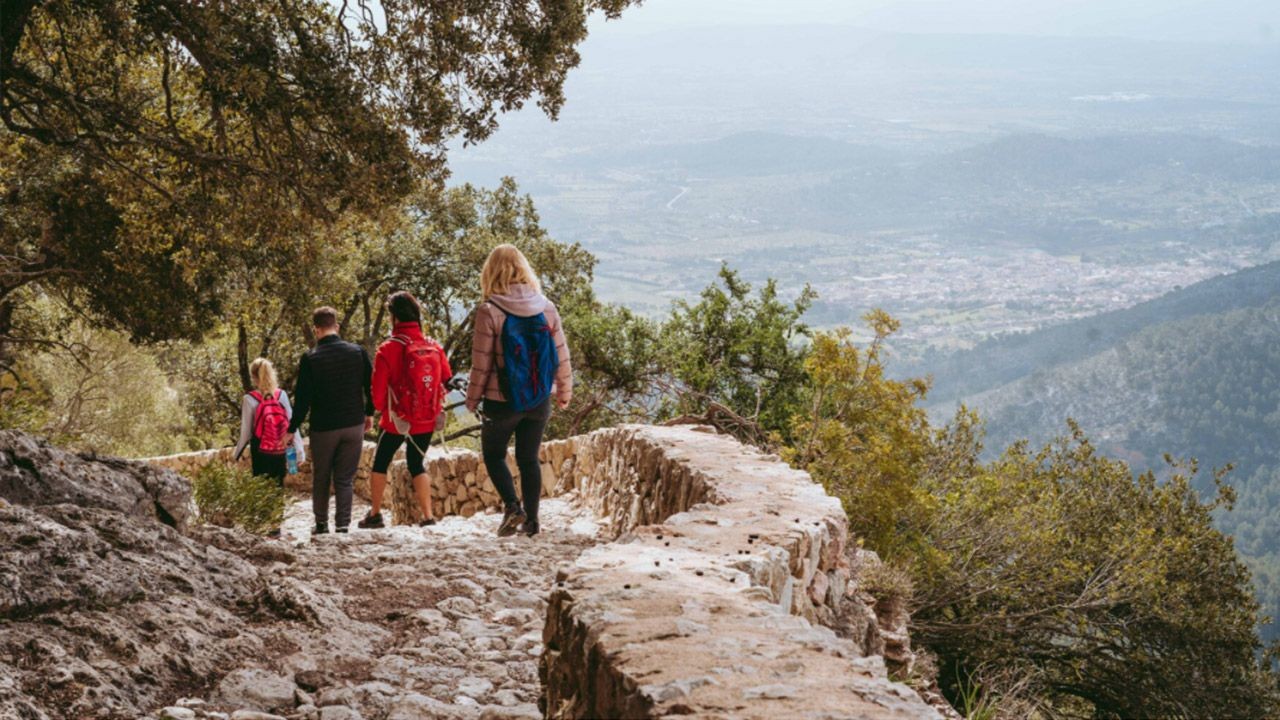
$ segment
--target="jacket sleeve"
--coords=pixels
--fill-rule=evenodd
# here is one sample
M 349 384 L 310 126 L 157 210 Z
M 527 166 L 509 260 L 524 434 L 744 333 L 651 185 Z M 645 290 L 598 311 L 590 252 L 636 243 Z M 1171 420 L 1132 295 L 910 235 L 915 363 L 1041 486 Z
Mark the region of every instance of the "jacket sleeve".
M 289 425 L 289 432 L 296 433 L 306 418 L 310 410 L 312 391 L 311 386 L 312 382 L 310 365 L 308 361 L 308 357 L 305 353 L 300 359 L 297 380 L 295 384 L 295 403 Z
M 569 350 L 563 328 L 562 322 L 557 309 L 552 305 L 549 309 L 558 360 L 558 365 L 555 378 L 555 393 L 558 400 L 567 403 L 572 399 L 573 383 L 572 367 Z
M 371 384 L 372 403 L 375 409 L 382 414 L 387 413 L 387 390 L 390 379 L 389 371 L 391 366 L 390 349 L 391 342 L 384 342 L 378 349 L 374 357 Z
M 257 404 L 250 395 L 246 394 L 243 398 L 242 403 L 241 422 L 239 438 L 237 443 L 233 452 L 233 459 L 237 461 L 239 460 L 244 450 L 249 444 L 252 438 L 253 424 L 253 418 Z
M 466 401 L 466 407 L 474 412 L 484 394 L 493 371 L 493 354 L 495 342 L 495 334 L 492 315 L 482 304 L 475 312 L 471 365 Z
M 367 351 L 362 346 L 360 350 L 362 357 L 363 364 L 362 379 L 362 389 L 364 396 L 365 413 L 366 417 L 372 417 L 374 414 L 374 405 L 372 397 L 372 378 L 373 366 Z

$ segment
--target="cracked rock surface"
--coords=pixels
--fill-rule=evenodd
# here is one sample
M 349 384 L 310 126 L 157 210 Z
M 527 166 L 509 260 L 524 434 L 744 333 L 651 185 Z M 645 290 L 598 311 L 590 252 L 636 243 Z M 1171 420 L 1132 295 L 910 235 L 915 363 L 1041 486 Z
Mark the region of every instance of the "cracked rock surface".
M 538 717 L 538 666 L 546 596 L 557 568 L 596 542 L 597 525 L 561 499 L 544 502 L 543 533 L 535 538 L 495 538 L 498 516 L 451 517 L 431 528 L 401 527 L 309 538 L 310 502 L 303 499 L 290 506 L 283 540 L 273 541 L 191 523 L 190 486 L 177 474 L 123 461 L 81 457 L 16 432 L 0 431 L 0 719 L 108 718 L 365 719 Z

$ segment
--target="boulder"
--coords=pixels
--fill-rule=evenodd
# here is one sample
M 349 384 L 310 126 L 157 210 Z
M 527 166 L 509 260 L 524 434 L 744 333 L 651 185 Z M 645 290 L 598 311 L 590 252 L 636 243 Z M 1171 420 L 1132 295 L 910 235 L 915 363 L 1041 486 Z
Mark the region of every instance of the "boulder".
M 196 688 L 243 660 L 263 653 L 262 639 L 247 631 L 240 610 L 264 590 L 260 572 L 251 562 L 182 534 L 190 518 L 190 487 L 184 479 L 169 471 L 120 460 L 76 455 L 14 430 L 0 433 L 0 567 L 0 659 L 0 717 L 141 717 L 174 704 L 179 688 Z
M 67 504 L 112 510 L 140 519 L 155 519 L 179 529 L 185 529 L 193 514 L 190 483 L 179 474 L 144 463 L 114 458 L 75 454 L 52 446 L 48 442 L 18 431 L 4 429 L 0 434 L 0 496 L 13 505 L 37 506 Z

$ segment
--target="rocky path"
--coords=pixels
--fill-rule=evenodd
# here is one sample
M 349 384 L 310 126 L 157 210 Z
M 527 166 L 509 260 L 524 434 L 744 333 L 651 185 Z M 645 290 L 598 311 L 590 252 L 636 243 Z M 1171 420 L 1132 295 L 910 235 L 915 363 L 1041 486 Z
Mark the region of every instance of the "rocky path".
M 205 697 L 180 699 L 172 706 L 157 708 L 151 717 L 263 719 L 265 713 L 286 718 L 333 720 L 408 720 L 412 718 L 538 718 L 538 666 L 546 595 L 557 569 L 596 541 L 598 528 L 592 519 L 561 500 L 544 502 L 543 533 L 535 538 L 496 538 L 497 515 L 445 519 L 433 528 L 400 527 L 310 538 L 310 503 L 300 501 L 289 508 L 283 540 L 293 546 L 291 556 L 264 568 L 270 578 L 268 597 L 273 613 L 251 631 L 262 640 L 263 654 L 230 671 Z

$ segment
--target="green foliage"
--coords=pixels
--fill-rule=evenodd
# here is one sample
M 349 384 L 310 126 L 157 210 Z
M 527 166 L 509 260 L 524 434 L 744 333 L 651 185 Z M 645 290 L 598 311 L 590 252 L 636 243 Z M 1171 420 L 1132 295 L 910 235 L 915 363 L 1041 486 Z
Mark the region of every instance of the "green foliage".
M 192 480 L 194 498 L 201 518 L 204 522 L 223 527 L 238 527 L 251 533 L 262 534 L 279 527 L 283 519 L 286 498 L 284 489 L 278 486 L 274 479 L 263 476 L 255 476 L 248 470 L 239 466 L 213 462 L 201 468 Z
M 875 337 L 865 352 L 854 345 L 848 328 L 815 335 L 806 360 L 808 409 L 793 416 L 790 434 L 794 444 L 783 452 L 788 461 L 806 470 L 844 504 L 852 531 L 887 558 L 896 558 L 919 546 L 921 539 L 907 520 L 928 513 L 936 499 L 928 492 L 928 478 L 961 470 L 975 462 L 978 445 L 974 432 L 975 418 L 962 410 L 955 426 L 934 433 L 920 404 L 929 389 L 923 380 L 898 381 L 887 377 L 883 363 L 883 342 L 898 328 L 897 322 L 880 310 L 865 317 Z
M 0 360 L 6 356 L 17 290 L 32 283 L 64 294 L 96 321 L 147 341 L 202 335 L 210 318 L 239 305 L 258 278 L 280 296 L 289 294 L 292 271 L 350 253 L 336 229 L 349 215 L 375 216 L 412 192 L 421 179 L 438 186 L 446 175 L 444 157 L 450 141 L 480 142 L 494 131 L 498 114 L 534 101 L 553 118 L 564 101 L 563 84 L 595 11 L 614 18 L 634 0 L 591 0 L 573 3 L 514 2 L 499 13 L 484 0 L 361 0 L 339 4 L 316 0 L 273 5 L 242 0 L 212 4 L 16 0 L 5 4 L 0 21 L 0 250 Z
M 1248 572 L 1235 553 L 1231 540 L 1213 527 L 1212 512 L 1231 503 L 1227 489 L 1214 502 L 1203 504 L 1193 486 L 1196 466 L 1176 467 L 1169 480 L 1159 483 L 1151 472 L 1135 478 L 1125 463 L 1100 456 L 1075 425 L 1072 435 L 1033 453 L 1018 443 L 997 461 L 968 474 L 935 476 L 928 489 L 938 500 L 933 512 L 916 520 L 930 551 L 910 559 L 919 588 L 913 610 L 913 635 L 944 660 L 942 680 L 980 668 L 1021 667 L 1033 693 L 1068 716 L 1074 707 L 1093 717 L 1262 717 L 1276 712 L 1275 679 L 1257 663 L 1259 615 Z
M 889 563 L 910 570 L 913 639 L 940 656 L 940 680 L 952 701 L 976 716 L 1026 712 L 1057 716 L 1134 717 L 1265 716 L 1276 711 L 1275 678 L 1257 664 L 1259 614 L 1247 571 L 1228 538 L 1212 526 L 1213 514 L 1229 509 L 1232 494 L 1217 474 L 1218 500 L 1202 504 L 1195 488 L 1195 465 L 1175 467 L 1162 483 L 1151 472 L 1136 478 L 1126 463 L 1099 456 L 1081 432 L 1034 452 L 1017 443 L 994 463 L 981 463 L 982 427 L 974 414 L 962 408 L 949 426 L 932 429 L 921 407 L 928 389 L 926 382 L 890 380 L 884 372 L 882 346 L 897 324 L 881 312 L 867 316 L 875 338 L 865 350 L 855 346 L 847 329 L 815 335 L 807 360 L 809 408 L 794 417 L 788 459 L 809 471 L 845 504 L 852 530 Z M 1195 687 L 1184 687 L 1183 677 L 1196 677 Z
M 803 341 L 811 334 L 801 318 L 816 296 L 807 286 L 792 303 L 780 299 L 776 283 L 770 279 L 753 297 L 752 287 L 726 266 L 719 272 L 719 282 L 704 289 L 698 302 L 677 301 L 661 335 L 663 364 L 674 382 L 674 412 L 691 414 L 706 410 L 708 401 L 721 403 L 740 416 L 756 421 L 765 431 L 787 433 L 791 417 L 802 406 L 805 378 Z
M 1217 525 L 1235 538 L 1236 547 L 1256 571 L 1255 577 L 1266 613 L 1280 615 L 1280 600 L 1277 596 L 1275 555 L 1280 552 L 1280 530 L 1275 511 L 1280 505 L 1280 465 L 1274 453 L 1275 438 L 1280 437 L 1280 302 L 1273 282 L 1269 290 L 1273 299 L 1256 307 L 1200 315 L 1148 326 L 1107 351 L 1073 364 L 1059 367 L 989 394 L 984 400 L 993 443 L 1001 447 L 1024 437 L 1039 443 L 1055 434 L 1063 416 L 1070 414 L 1092 435 L 1107 438 L 1098 447 L 1107 455 L 1127 459 L 1136 469 L 1165 473 L 1161 459 L 1167 448 L 1200 460 L 1205 467 L 1233 466 L 1232 483 L 1240 499 L 1233 512 L 1217 512 Z M 1254 269 L 1226 286 L 1248 297 L 1255 282 L 1274 279 L 1278 266 Z M 1217 491 L 1206 476 L 1195 486 L 1207 498 Z M 1280 630 L 1274 623 L 1264 629 L 1264 639 L 1276 639 Z M 1207 300 L 1204 287 L 1194 297 Z
M 347 337 L 373 350 L 391 328 L 384 309 L 385 296 L 396 290 L 409 290 L 422 302 L 427 327 L 445 347 L 455 367 L 465 368 L 469 364 L 471 312 L 480 300 L 479 271 L 493 246 L 511 242 L 524 252 L 541 277 L 546 295 L 567 311 L 576 303 L 594 301 L 591 286 L 595 258 L 579 245 L 557 242 L 542 228 L 531 198 L 520 194 L 515 181 L 507 177 L 493 190 L 465 185 L 437 193 L 425 188 L 414 195 L 391 217 L 378 226 L 369 227 L 359 239 L 359 257 L 354 270 L 356 291 L 333 303 L 342 310 Z
M 136 457 L 191 450 L 192 432 L 180 397 L 152 354 L 130 343 L 121 333 L 93 328 L 53 300 L 46 298 L 31 304 L 44 320 L 60 328 L 57 341 L 38 345 L 20 359 L 0 393 L 0 426 L 19 428 L 48 438 L 54 443 L 82 450 Z
M 620 423 L 650 421 L 655 416 L 654 397 L 661 366 L 657 324 L 623 307 L 592 301 L 571 303 L 561 317 L 571 332 L 570 343 L 575 372 L 574 400 L 566 411 L 553 416 L 549 431 L 556 435 L 569 436 Z

